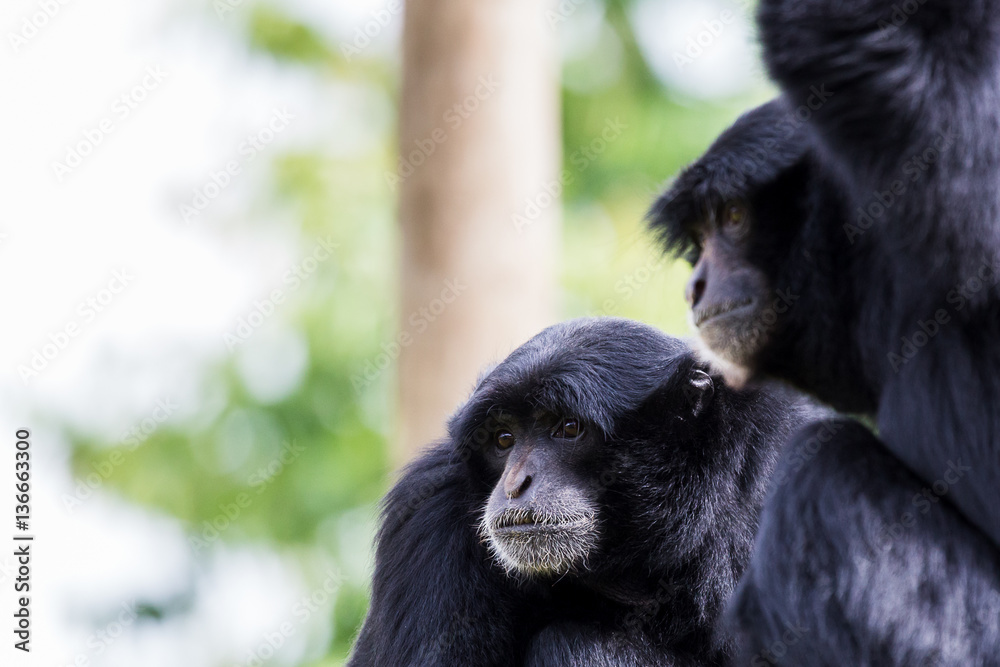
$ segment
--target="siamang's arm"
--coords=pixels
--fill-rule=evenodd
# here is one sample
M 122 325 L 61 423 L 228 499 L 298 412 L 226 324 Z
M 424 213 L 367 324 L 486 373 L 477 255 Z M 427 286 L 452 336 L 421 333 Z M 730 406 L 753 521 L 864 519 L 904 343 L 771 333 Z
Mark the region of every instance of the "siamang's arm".
M 763 513 L 752 560 L 730 602 L 728 617 L 744 651 L 735 665 L 846 665 L 887 666 L 922 665 L 994 665 L 1000 652 L 1000 555 L 990 542 L 955 512 L 947 499 L 912 475 L 895 458 L 884 452 L 876 437 L 856 422 L 841 419 L 808 426 L 791 438 L 772 482 L 774 486 Z
M 449 667 L 455 665 L 481 667 L 514 665 L 518 648 L 528 643 L 514 615 L 516 591 L 511 580 L 491 562 L 490 556 L 477 535 L 478 508 L 472 506 L 475 495 L 466 465 L 460 462 L 450 444 L 433 448 L 412 464 L 384 500 L 382 525 L 378 537 L 370 608 L 349 663 L 349 667 Z
M 886 187 L 885 178 L 906 178 L 904 161 L 943 140 L 961 143 L 996 139 L 993 132 L 984 137 L 984 123 L 996 127 L 997 55 L 1000 44 L 1000 6 L 990 0 L 912 0 L 761 0 L 758 17 L 765 58 L 770 71 L 800 111 L 818 129 L 828 151 L 847 162 L 849 170 L 865 187 Z M 972 156 L 957 150 L 954 163 Z

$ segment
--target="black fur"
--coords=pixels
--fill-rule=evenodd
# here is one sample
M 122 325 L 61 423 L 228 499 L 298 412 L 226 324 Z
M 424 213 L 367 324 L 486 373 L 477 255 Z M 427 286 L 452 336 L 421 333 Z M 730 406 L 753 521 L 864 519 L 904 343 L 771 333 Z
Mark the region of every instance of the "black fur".
M 717 193 L 733 187 L 753 190 L 766 207 L 794 207 L 795 215 L 760 213 L 762 231 L 755 263 L 765 269 L 773 287 L 796 295 L 796 303 L 779 325 L 756 370 L 789 380 L 845 411 L 873 413 L 886 446 L 924 479 L 933 481 L 955 460 L 974 467 L 967 482 L 954 490 L 950 499 L 1000 545 L 1000 512 L 995 512 L 995 491 L 1000 485 L 1000 336 L 1000 186 L 1000 5 L 989 2 L 837 0 L 768 0 L 761 3 L 760 20 L 765 57 L 787 98 L 755 111 L 731 129 L 740 139 L 724 136 L 659 202 L 653 213 L 668 245 L 683 253 L 691 250 L 681 231 L 687 210 L 682 193 L 697 197 L 696 183 Z M 764 144 L 776 145 L 761 166 L 738 166 L 741 155 Z M 754 178 L 744 187 L 739 173 L 749 169 Z M 795 162 L 776 179 L 771 173 Z
M 731 605 L 729 619 L 745 650 L 737 665 L 1000 665 L 1000 560 L 995 547 L 949 503 L 955 490 L 970 482 L 972 468 L 959 456 L 924 483 L 887 451 L 884 444 L 856 423 L 844 422 L 820 441 L 814 428 L 795 437 L 774 479 L 776 490 L 765 505 L 754 555 Z M 655 206 L 655 221 L 673 247 L 686 247 L 685 227 L 696 222 L 697 199 L 730 188 L 725 197 L 747 197 L 758 214 L 751 262 L 767 273 L 769 281 L 797 297 L 785 320 L 776 326 L 771 347 L 764 352 L 762 368 L 812 390 L 842 407 L 874 411 L 876 399 L 851 397 L 852 387 L 864 398 L 870 385 L 856 364 L 864 345 L 847 334 L 864 330 L 859 324 L 845 327 L 851 295 L 864 293 L 855 272 L 866 256 L 864 248 L 846 248 L 842 231 L 847 196 L 802 125 L 790 130 L 786 102 L 776 101 L 750 112 L 734 124 Z M 758 167 L 754 157 L 766 154 L 770 162 Z M 852 380 L 839 371 L 842 367 L 859 374 Z M 937 390 L 926 385 L 911 387 L 913 392 Z M 934 412 L 909 418 L 933 418 Z
M 349 664 L 353 667 L 374 665 L 553 666 L 672 666 L 720 664 L 731 644 L 714 634 L 717 617 L 748 561 L 759 510 L 781 445 L 795 427 L 820 413 L 813 406 L 777 388 L 733 390 L 716 380 L 710 403 L 702 393 L 689 391 L 689 379 L 702 368 L 685 345 L 646 326 L 619 319 L 586 319 L 561 324 L 541 332 L 486 375 L 449 422 L 449 439 L 430 448 L 411 465 L 385 499 L 369 611 Z M 601 539 L 588 564 L 554 581 L 506 575 L 477 535 L 477 523 L 498 476 L 489 466 L 488 412 L 497 410 L 540 409 L 577 416 L 602 435 L 600 462 L 587 472 L 599 490 Z
M 1000 557 L 987 538 L 955 512 L 946 499 L 949 479 L 961 484 L 961 471 L 948 471 L 936 485 L 924 484 L 888 455 L 871 433 L 858 423 L 843 419 L 807 427 L 793 438 L 775 476 L 775 489 L 762 514 L 756 550 L 728 612 L 739 635 L 742 654 L 734 664 L 752 667 L 817 665 L 862 667 L 909 666 L 928 667 L 1000 665 Z
M 1000 475 L 1000 313 L 997 284 L 1000 267 L 1000 4 L 987 0 L 847 0 L 763 0 L 759 17 L 765 60 L 793 104 L 804 104 L 814 88 L 823 87 L 829 98 L 813 112 L 808 125 L 816 130 L 820 150 L 844 177 L 851 199 L 847 220 L 834 225 L 848 242 L 851 266 L 826 278 L 838 282 L 850 271 L 855 292 L 848 297 L 858 316 L 836 327 L 853 336 L 856 349 L 876 391 L 879 434 L 889 448 L 925 480 L 936 480 L 953 461 L 972 467 L 969 477 L 948 496 L 974 522 L 1000 545 L 1000 512 L 995 511 Z M 839 366 L 839 354 L 802 362 Z M 816 329 L 805 334 L 803 340 L 829 334 Z M 980 289 L 960 292 L 971 283 Z
M 797 297 L 758 359 L 757 372 L 787 379 L 843 410 L 869 413 L 876 419 L 880 440 L 856 425 L 843 430 L 819 455 L 808 457 L 766 505 L 756 554 L 735 600 L 734 617 L 749 644 L 751 664 L 966 665 L 1000 664 L 997 545 L 1000 541 L 1000 516 L 995 501 L 1000 482 L 1000 311 L 998 296 L 1000 233 L 1000 4 L 986 1 L 762 0 L 759 17 L 765 59 L 786 98 L 752 112 L 729 131 L 742 136 L 742 143 L 715 144 L 697 165 L 725 182 L 738 158 L 726 153 L 772 139 L 775 122 L 787 128 L 767 163 L 780 173 L 752 186 L 754 202 L 791 207 L 782 215 L 757 215 L 759 242 L 749 260 L 765 272 L 771 285 Z M 685 252 L 683 196 L 706 178 L 692 169 L 657 204 L 655 221 L 669 246 Z M 908 513 L 917 521 L 879 550 L 881 531 Z M 951 478 L 930 506 L 919 500 L 934 483 Z M 785 655 L 760 652 L 779 645 Z M 788 631 L 795 647 L 780 639 Z

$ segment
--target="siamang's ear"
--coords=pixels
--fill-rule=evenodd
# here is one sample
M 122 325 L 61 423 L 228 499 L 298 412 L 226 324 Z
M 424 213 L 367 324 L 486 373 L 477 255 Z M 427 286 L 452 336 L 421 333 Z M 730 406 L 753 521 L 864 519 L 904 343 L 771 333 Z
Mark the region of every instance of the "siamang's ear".
M 707 372 L 697 368 L 692 370 L 683 388 L 683 392 L 688 401 L 691 410 L 694 416 L 698 416 L 711 404 L 714 394 L 714 383 L 711 377 Z

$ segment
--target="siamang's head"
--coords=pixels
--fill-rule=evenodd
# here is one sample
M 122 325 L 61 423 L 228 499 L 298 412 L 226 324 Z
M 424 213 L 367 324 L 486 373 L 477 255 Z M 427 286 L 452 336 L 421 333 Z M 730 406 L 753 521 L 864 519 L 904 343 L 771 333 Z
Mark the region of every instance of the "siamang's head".
M 631 416 L 659 390 L 668 387 L 675 404 L 661 406 L 691 420 L 712 403 L 714 381 L 698 367 L 686 345 L 645 325 L 620 319 L 602 318 L 573 321 L 547 328 L 482 377 L 469 400 L 448 423 L 451 436 L 469 456 L 467 460 L 482 488 L 480 532 L 499 562 L 510 572 L 534 577 L 556 575 L 586 568 L 606 532 L 603 497 L 608 482 L 609 452 L 634 429 Z M 663 417 L 664 429 L 669 429 L 670 420 Z
M 815 263 L 837 249 L 826 248 L 819 258 L 809 250 L 834 243 L 843 218 L 839 196 L 830 184 L 830 173 L 819 168 L 820 161 L 806 126 L 778 99 L 746 113 L 724 132 L 698 161 L 687 167 L 654 205 L 650 213 L 651 223 L 667 249 L 685 258 L 694 266 L 685 294 L 698 335 L 736 384 L 760 370 L 774 371 L 794 339 L 789 330 L 808 320 L 811 327 L 821 326 L 821 318 L 834 316 L 812 307 L 829 286 L 819 286 Z M 820 217 L 830 225 L 815 224 Z M 811 297 L 799 301 L 806 290 Z

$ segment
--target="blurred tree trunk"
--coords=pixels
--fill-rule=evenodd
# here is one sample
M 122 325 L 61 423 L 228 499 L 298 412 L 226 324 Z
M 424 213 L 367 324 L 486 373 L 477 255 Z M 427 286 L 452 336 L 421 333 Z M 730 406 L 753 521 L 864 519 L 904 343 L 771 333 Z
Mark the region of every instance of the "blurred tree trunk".
M 541 0 L 412 0 L 406 3 L 398 176 L 402 245 L 401 353 L 399 366 L 400 436 L 395 458 L 399 464 L 444 432 L 444 422 L 471 389 L 484 365 L 501 360 L 508 352 L 554 320 L 558 248 L 560 141 L 557 36 L 544 15 L 553 6 Z

